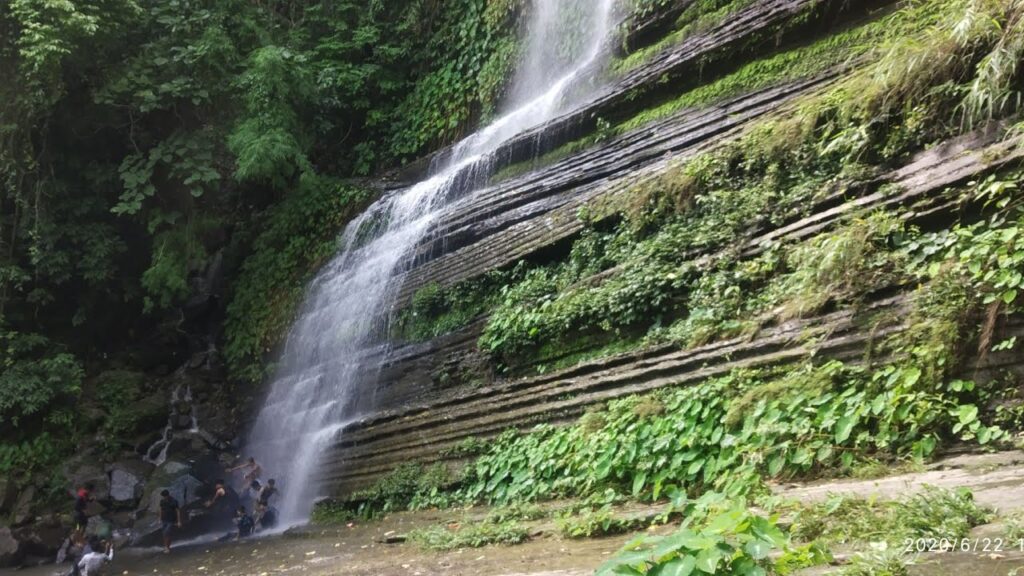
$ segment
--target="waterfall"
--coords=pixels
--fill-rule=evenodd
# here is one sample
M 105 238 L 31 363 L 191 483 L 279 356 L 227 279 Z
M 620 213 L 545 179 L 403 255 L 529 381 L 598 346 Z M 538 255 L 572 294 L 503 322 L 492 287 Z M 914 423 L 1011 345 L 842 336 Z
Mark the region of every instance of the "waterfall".
M 532 0 L 522 61 L 516 73 L 503 114 L 490 124 L 456 144 L 444 160 L 435 164 L 428 179 L 380 199 L 344 229 L 339 254 L 321 270 L 309 287 L 300 312 L 289 333 L 267 398 L 254 424 L 246 447 L 262 465 L 266 478 L 275 477 L 281 489 L 280 516 L 286 524 L 307 518 L 318 488 L 313 481 L 322 451 L 336 441 L 340 428 L 372 411 L 377 367 L 370 358 L 386 344 L 387 320 L 398 286 L 397 278 L 413 264 L 412 252 L 449 204 L 481 187 L 493 171 L 492 156 L 503 142 L 579 104 L 577 96 L 600 73 L 611 31 L 614 0 Z

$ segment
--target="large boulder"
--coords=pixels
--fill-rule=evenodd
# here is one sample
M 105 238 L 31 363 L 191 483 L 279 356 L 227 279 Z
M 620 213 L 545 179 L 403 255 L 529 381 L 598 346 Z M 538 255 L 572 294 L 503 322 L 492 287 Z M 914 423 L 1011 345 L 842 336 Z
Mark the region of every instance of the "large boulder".
M 179 461 L 187 462 L 195 459 L 207 451 L 207 445 L 201 434 L 190 432 L 175 432 L 173 437 L 167 450 L 167 457 Z
M 25 555 L 53 559 L 64 541 L 69 529 L 57 514 L 50 514 L 38 518 L 34 522 L 13 531 L 13 536 L 21 542 Z
M 159 512 L 159 506 L 160 492 L 164 489 L 168 489 L 181 505 L 185 506 L 198 501 L 202 498 L 203 482 L 192 475 L 192 468 L 187 464 L 172 460 L 166 462 L 154 470 L 146 484 L 137 511 L 139 517 L 148 513 L 155 514 Z
M 91 459 L 84 458 L 69 462 L 65 469 L 65 476 L 71 480 L 72 487 L 75 489 L 90 482 L 94 485 L 95 489 L 93 493 L 93 498 L 98 501 L 103 502 L 109 500 L 110 496 L 110 483 L 109 478 L 105 470 Z
M 134 426 L 127 434 L 161 434 L 168 421 L 169 406 L 167 397 L 162 394 L 147 394 L 132 404 L 131 411 L 135 415 Z
M 190 510 L 183 513 L 183 527 L 175 530 L 175 539 L 191 539 L 206 534 L 230 531 L 233 525 L 232 516 L 224 511 L 226 507 L 219 507 L 215 509 L 206 508 L 200 503 L 195 503 Z M 151 514 L 136 522 L 131 539 L 131 544 L 137 546 L 154 546 L 161 542 L 161 523 L 157 514 Z
M 12 567 L 20 564 L 25 555 L 25 551 L 22 542 L 15 538 L 10 528 L 4 526 L 0 526 L 0 567 Z
M 115 506 L 135 506 L 143 495 L 147 480 L 156 467 L 151 464 L 138 459 L 119 461 L 108 468 L 110 497 Z
M 159 441 L 163 438 L 163 428 L 159 430 L 155 430 L 136 436 L 132 443 L 133 446 L 136 453 L 142 456 L 150 456 L 149 451 Z
M 89 538 L 94 536 L 100 539 L 108 539 L 112 536 L 114 528 L 113 524 L 107 519 L 98 515 L 90 517 L 86 527 L 85 533 Z
M 7 476 L 2 476 L 0 479 L 0 515 L 4 515 L 12 510 L 15 504 L 17 496 L 17 486 L 13 479 Z
M 35 502 L 35 488 L 30 485 L 19 492 L 13 509 L 12 521 L 12 526 L 21 526 L 32 520 Z

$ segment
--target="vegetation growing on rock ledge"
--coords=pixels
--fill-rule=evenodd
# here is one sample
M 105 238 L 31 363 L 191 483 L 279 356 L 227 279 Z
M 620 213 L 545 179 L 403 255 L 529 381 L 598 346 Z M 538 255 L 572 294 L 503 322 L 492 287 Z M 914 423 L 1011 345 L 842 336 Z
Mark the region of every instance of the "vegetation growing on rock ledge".
M 823 43 L 782 53 L 708 88 L 680 95 L 679 106 L 688 107 L 805 75 L 798 67 L 816 54 L 828 66 L 845 63 L 850 71 L 821 91 L 802 97 L 776 116 L 753 124 L 733 140 L 675 164 L 606 202 L 580 211 L 586 225 L 564 258 L 519 266 L 503 285 L 429 286 L 432 307 L 417 309 L 427 318 L 447 318 L 446 331 L 466 324 L 452 315 L 458 295 L 473 291 L 471 316 L 488 315 L 478 346 L 491 354 L 496 373 L 525 374 L 578 353 L 576 346 L 599 352 L 666 342 L 692 348 L 720 339 L 750 337 L 770 326 L 841 310 L 877 336 L 868 348 L 841 361 L 816 356 L 817 343 L 811 335 L 787 345 L 805 350 L 808 358 L 795 364 L 733 370 L 650 393 L 636 382 L 637 395 L 593 406 L 575 424 L 504 432 L 445 481 L 427 486 L 407 483 L 401 503 L 374 488 L 340 507 L 355 512 L 484 502 L 503 505 L 565 497 L 589 499 L 605 492 L 646 500 L 714 492 L 737 498 L 763 496 L 765 481 L 851 473 L 872 463 L 920 462 L 951 445 L 1002 446 L 1020 426 L 1019 407 L 1002 401 L 1019 393 L 1013 374 L 971 375 L 974 360 L 1014 348 L 1016 338 L 997 339 L 999 321 L 1020 312 L 1022 213 L 1016 164 L 917 198 L 885 179 L 932 145 L 988 126 L 985 143 L 1004 142 L 1003 153 L 1017 150 L 1021 80 L 1014 59 L 1021 46 L 1020 4 L 965 0 L 954 3 L 920 1 Z M 655 562 L 649 550 L 628 551 L 618 566 L 627 573 L 643 574 L 669 563 L 696 563 L 682 543 Z M 985 515 L 960 496 L 942 496 L 939 503 L 913 505 L 967 518 L 961 534 Z M 568 377 L 558 407 L 577 414 L 594 401 Z M 808 215 L 827 211 L 808 235 L 769 234 Z M 740 532 L 760 523 L 739 506 L 731 516 Z M 742 564 L 762 560 L 742 556 L 748 539 L 723 543 Z M 679 108 L 642 114 L 620 131 Z M 892 558 L 866 558 L 855 562 L 850 573 Z M 894 319 L 873 307 L 882 301 L 899 311 Z M 703 536 L 698 525 L 682 540 Z

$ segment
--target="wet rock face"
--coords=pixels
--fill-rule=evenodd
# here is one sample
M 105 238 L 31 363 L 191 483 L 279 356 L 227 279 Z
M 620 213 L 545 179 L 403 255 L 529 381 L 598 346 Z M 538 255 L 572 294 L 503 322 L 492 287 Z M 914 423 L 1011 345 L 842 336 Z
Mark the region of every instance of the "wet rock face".
M 666 386 L 684 386 L 740 368 L 776 365 L 806 358 L 813 350 L 800 343 L 813 341 L 816 356 L 855 363 L 862 360 L 872 341 L 903 329 L 902 323 L 908 316 L 907 295 L 894 286 L 894 295 L 884 295 L 858 309 L 856 316 L 848 309 L 762 328 L 754 337 L 720 341 L 681 351 L 676 346 L 654 347 L 586 362 L 559 372 L 519 379 L 500 378 L 481 387 L 463 386 L 452 391 L 408 385 L 420 395 L 389 391 L 390 397 L 415 398 L 348 426 L 328 456 L 320 479 L 339 495 L 363 488 L 404 462 L 416 461 L 429 463 L 447 458 L 441 453 L 468 438 L 488 438 L 510 428 L 524 429 L 541 422 L 554 424 L 575 420 L 587 407 L 617 397 L 648 392 Z M 770 245 L 804 240 L 826 231 L 858 211 L 912 209 L 907 215 L 911 223 L 952 213 L 958 209 L 957 200 L 943 193 L 950 185 L 976 178 L 988 171 L 1016 165 L 1024 155 L 1015 143 L 998 142 L 981 133 L 948 141 L 919 154 L 897 169 L 872 177 L 872 185 L 834 191 L 808 207 L 808 214 L 780 225 L 763 223 L 750 230 L 750 237 L 737 247 L 745 257 L 754 257 Z M 448 368 L 443 362 L 477 329 L 469 325 L 462 340 L 453 334 L 429 342 L 392 349 L 384 376 L 413 372 L 418 365 L 434 365 L 439 372 Z M 1023 369 L 1019 359 L 998 361 L 990 355 L 991 366 L 971 366 L 968 377 L 982 381 L 986 371 Z M 1005 324 L 1000 338 L 1024 334 L 1024 323 L 1018 319 Z M 895 323 L 883 327 L 864 318 L 889 318 Z M 712 255 L 694 252 L 694 260 Z
M 14 505 L 17 495 L 17 488 L 13 480 L 14 479 L 7 477 L 0 478 L 0 515 L 10 511 Z
M 108 539 L 112 536 L 114 527 L 112 522 L 100 515 L 91 516 L 86 527 L 85 533 L 88 538 L 95 537 L 101 539 Z
M 114 464 L 108 469 L 110 488 L 110 497 L 114 505 L 119 507 L 123 506 L 132 507 L 136 505 L 143 494 L 147 479 L 156 467 L 141 460 L 126 460 Z
M 79 460 L 69 462 L 65 471 L 65 476 L 69 481 L 69 488 L 73 490 L 90 483 L 94 486 L 92 497 L 98 502 L 104 502 L 110 499 L 110 479 L 100 462 L 94 456 L 83 455 Z
M 170 490 L 183 506 L 198 499 L 195 493 L 197 488 L 204 485 L 201 481 L 191 476 L 191 469 L 189 465 L 174 460 L 166 462 L 155 469 L 146 482 L 137 510 L 139 516 L 149 513 L 156 514 L 159 510 L 159 493 L 164 489 Z M 191 496 L 191 501 L 185 498 Z
M 27 526 L 13 530 L 13 535 L 21 544 L 26 556 L 53 558 L 63 542 L 68 532 L 68 527 L 64 525 L 58 514 L 51 514 L 39 518 L 38 520 Z
M 33 508 L 33 504 L 35 496 L 35 488 L 32 486 L 27 486 L 19 492 L 16 502 L 13 508 L 13 526 L 19 526 L 24 524 L 32 519 Z
M 6 567 L 17 566 L 25 556 L 24 545 L 14 537 L 10 528 L 0 526 L 0 567 Z

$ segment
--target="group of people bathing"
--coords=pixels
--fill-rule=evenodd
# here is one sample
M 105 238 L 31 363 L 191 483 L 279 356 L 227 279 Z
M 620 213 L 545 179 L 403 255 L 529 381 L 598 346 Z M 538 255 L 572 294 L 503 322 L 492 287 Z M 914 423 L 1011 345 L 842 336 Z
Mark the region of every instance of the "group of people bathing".
M 205 502 L 204 506 L 212 509 L 215 516 L 230 518 L 234 525 L 234 530 L 221 537 L 219 541 L 244 538 L 253 534 L 257 527 L 267 529 L 276 525 L 277 513 L 270 500 L 279 493 L 274 479 L 267 480 L 265 484 L 261 484 L 260 479 L 262 468 L 251 456 L 247 461 L 228 470 L 230 472 L 244 471 L 241 489 L 236 492 L 229 489 L 223 478 L 216 481 L 212 497 Z M 160 516 L 163 538 L 164 552 L 169 554 L 174 530 L 182 527 L 182 507 L 167 489 L 161 492 L 160 509 Z M 253 514 L 248 513 L 246 503 L 250 504 Z
M 258 527 L 266 529 L 276 525 L 277 511 L 271 504 L 271 499 L 279 493 L 274 479 L 268 479 L 264 485 L 259 481 L 263 469 L 251 456 L 245 462 L 228 470 L 228 472 L 244 471 L 241 489 L 237 492 L 230 490 L 224 480 L 218 479 L 215 483 L 213 495 L 203 505 L 213 510 L 213 515 L 231 519 L 235 529 L 221 537 L 218 541 L 223 541 L 251 536 Z M 94 484 L 90 482 L 80 487 L 75 494 L 74 514 L 74 527 L 67 546 L 59 557 L 58 563 L 67 558 L 72 558 L 72 569 L 67 576 L 88 576 L 97 574 L 106 563 L 113 560 L 114 552 L 113 544 L 107 539 L 96 536 L 86 538 L 86 529 L 89 521 L 88 504 L 93 501 Z M 160 494 L 159 511 L 164 553 L 170 552 L 174 531 L 184 526 L 182 506 L 165 488 Z M 250 503 L 253 514 L 247 512 L 246 503 Z

